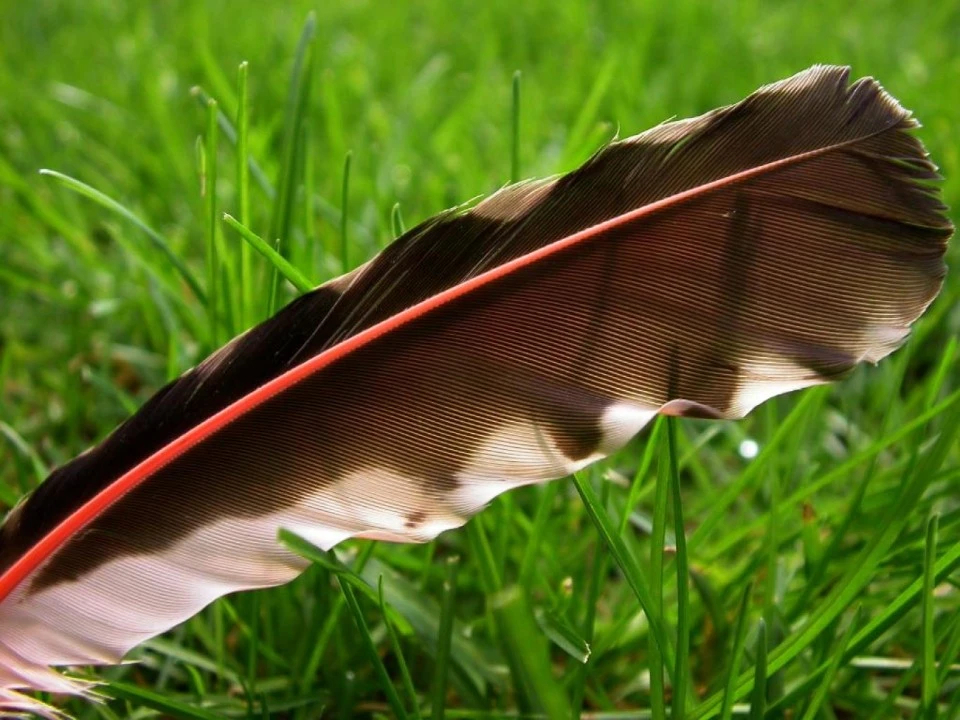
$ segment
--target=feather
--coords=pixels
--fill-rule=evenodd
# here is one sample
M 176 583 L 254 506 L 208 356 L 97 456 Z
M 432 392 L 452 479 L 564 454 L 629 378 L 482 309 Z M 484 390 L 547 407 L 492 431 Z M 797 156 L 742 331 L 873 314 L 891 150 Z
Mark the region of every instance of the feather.
M 226 592 L 286 583 L 304 569 L 304 562 L 276 541 L 283 527 L 327 549 L 350 536 L 420 543 L 461 524 L 498 494 L 522 485 L 560 478 L 619 449 L 656 414 L 737 419 L 771 396 L 840 378 L 861 361 L 875 362 L 896 348 L 939 291 L 945 272 L 943 258 L 952 229 L 933 183 L 939 176 L 914 135 L 911 116 L 871 78 L 850 83 L 846 68 L 817 66 L 699 118 L 667 123 L 604 148 L 580 168 L 564 177 L 509 186 L 467 211 L 446 212 L 407 232 L 368 264 L 295 300 L 156 394 L 101 444 L 58 469 L 0 526 L 0 706 L 23 708 L 22 690 L 71 690 L 53 666 L 118 663 L 133 646 L 174 626 Z

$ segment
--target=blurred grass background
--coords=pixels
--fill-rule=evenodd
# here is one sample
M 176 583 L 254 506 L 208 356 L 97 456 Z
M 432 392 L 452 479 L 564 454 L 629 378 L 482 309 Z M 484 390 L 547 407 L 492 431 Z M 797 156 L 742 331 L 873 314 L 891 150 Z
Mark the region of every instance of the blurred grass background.
M 159 247 L 136 225 L 36 171 L 48 167 L 89 184 L 135 214 L 203 281 L 211 208 L 201 195 L 201 165 L 210 170 L 204 97 L 214 97 L 231 127 L 238 110 L 237 66 L 249 61 L 250 228 L 269 241 L 281 226 L 286 257 L 314 282 L 337 275 L 344 265 L 341 235 L 346 229 L 349 267 L 360 263 L 393 238 L 398 211 L 407 225 L 504 185 L 512 177 L 513 72 L 521 70 L 518 159 L 521 178 L 569 171 L 609 139 L 738 100 L 752 90 L 818 62 L 853 65 L 853 76 L 873 75 L 924 123 L 920 135 L 943 172 L 945 201 L 960 206 L 959 3 L 719 2 L 254 3 L 249 1 L 136 3 L 3 0 L 0 42 L 0 508 L 10 505 L 52 468 L 101 438 L 165 382 L 267 310 L 273 269 L 253 258 L 252 304 L 211 330 L 207 312 Z M 960 553 L 960 452 L 951 438 L 958 404 L 958 277 L 955 272 L 908 347 L 878 368 L 863 368 L 842 386 L 779 399 L 741 423 L 678 422 L 675 462 L 682 490 L 692 583 L 689 607 L 678 615 L 675 570 L 668 552 L 663 592 L 667 633 L 686 623 L 691 637 L 688 713 L 697 718 L 715 713 L 730 670 L 739 600 L 749 585 L 738 711 L 746 712 L 753 669 L 762 658 L 756 620 L 765 621 L 772 671 L 760 679 L 768 716 L 897 717 L 934 712 L 960 718 L 960 681 L 950 667 L 960 649 L 957 558 Z M 656 717 L 647 623 L 629 586 L 571 484 L 525 489 L 494 503 L 480 521 L 422 548 L 350 543 L 341 559 L 364 559 L 365 584 L 329 558 L 289 588 L 230 599 L 141 651 L 137 667 L 102 672 L 119 700 L 99 708 L 71 705 L 82 717 L 143 716 L 346 717 L 396 713 L 333 577 L 349 577 L 362 589 L 358 610 L 368 618 L 367 632 L 409 711 L 413 706 L 374 591 L 380 573 L 419 705 L 452 718 L 562 712 L 580 705 L 594 717 Z M 616 526 L 635 567 L 656 588 L 650 527 L 663 528 L 669 461 L 649 434 L 581 480 Z M 240 216 L 235 152 L 226 125 L 220 130 L 215 209 Z M 306 81 L 291 102 L 291 77 L 304 22 L 316 12 Z M 238 256 L 241 239 L 217 222 L 215 241 L 228 257 Z M 455 600 L 443 590 L 452 555 L 459 555 Z M 896 600 L 924 576 L 931 584 L 900 609 Z M 277 191 L 288 180 L 294 189 L 291 202 L 278 210 Z M 342 217 L 345 156 L 351 154 L 346 218 Z M 742 458 L 743 440 L 758 442 L 759 458 Z M 936 544 L 926 526 L 933 513 L 940 515 Z M 877 617 L 897 621 L 859 635 Z

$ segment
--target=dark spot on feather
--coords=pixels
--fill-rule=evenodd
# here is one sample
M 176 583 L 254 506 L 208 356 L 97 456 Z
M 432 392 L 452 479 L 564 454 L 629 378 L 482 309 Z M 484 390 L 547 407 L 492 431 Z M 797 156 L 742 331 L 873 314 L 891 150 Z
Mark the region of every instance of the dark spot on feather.
M 888 217 L 859 210 L 854 211 L 814 199 L 782 196 L 769 200 L 782 207 L 806 210 L 852 228 L 861 229 L 881 236 L 897 238 L 900 251 L 905 261 L 918 255 L 932 258 L 940 263 L 947 239 L 952 235 L 953 227 L 928 227 L 911 224 L 892 216 Z M 902 205 L 912 204 L 911 198 L 901 194 L 898 199 Z M 876 162 L 871 159 L 862 159 L 862 163 L 876 166 Z M 905 193 L 915 191 L 911 188 L 903 189 L 898 187 L 896 191 Z M 930 243 L 931 239 L 942 239 L 942 244 Z
M 730 346 L 736 345 L 743 333 L 741 326 L 743 310 L 750 291 L 749 280 L 757 249 L 757 245 L 763 229 L 759 221 L 751 211 L 749 196 L 739 189 L 734 195 L 727 219 L 720 292 L 721 309 L 715 337 L 708 355 L 708 362 L 717 371 L 709 377 L 722 399 L 716 407 L 724 409 L 729 409 L 741 383 L 735 370 L 736 364 L 731 354 L 738 351 Z M 703 418 L 715 418 L 720 416 L 716 408 L 692 401 L 680 414 L 688 417 Z
M 405 522 L 405 527 L 408 529 L 413 529 L 419 526 L 426 518 L 426 513 L 421 510 L 417 510 L 408 515 Z
M 569 428 L 553 433 L 552 437 L 556 445 L 566 458 L 575 461 L 584 460 L 596 451 L 602 439 L 602 432 L 596 425 L 573 428 Z
M 737 331 L 744 298 L 748 290 L 749 267 L 753 264 L 757 240 L 763 230 L 756 221 L 751 222 L 750 201 L 748 195 L 743 192 L 737 192 L 733 199 L 733 206 L 729 212 L 725 247 L 722 295 L 723 311 L 721 318 L 722 326 L 721 331 L 730 335 Z
M 841 379 L 852 371 L 858 360 L 843 350 L 821 346 L 807 353 L 799 358 L 801 365 L 808 369 L 823 381 L 833 381 Z

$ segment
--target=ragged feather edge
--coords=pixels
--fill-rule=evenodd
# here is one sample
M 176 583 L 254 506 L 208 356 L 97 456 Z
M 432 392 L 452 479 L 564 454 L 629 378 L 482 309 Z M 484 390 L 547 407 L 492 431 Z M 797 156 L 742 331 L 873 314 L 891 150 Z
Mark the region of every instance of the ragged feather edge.
M 60 709 L 10 688 L 0 688 L 0 718 L 24 718 L 39 717 L 48 720 L 71 720 L 72 716 Z M 70 678 L 48 669 L 50 676 L 56 678 L 59 687 L 56 693 L 75 696 L 91 702 L 101 702 L 106 698 L 92 689 L 100 683 L 81 679 Z

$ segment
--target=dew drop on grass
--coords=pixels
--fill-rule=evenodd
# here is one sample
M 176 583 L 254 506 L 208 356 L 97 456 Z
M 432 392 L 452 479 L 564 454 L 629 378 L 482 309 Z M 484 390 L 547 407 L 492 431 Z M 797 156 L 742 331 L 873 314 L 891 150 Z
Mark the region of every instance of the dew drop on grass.
M 742 458 L 749 460 L 755 458 L 759 451 L 759 445 L 754 439 L 746 439 L 740 443 L 738 451 Z

